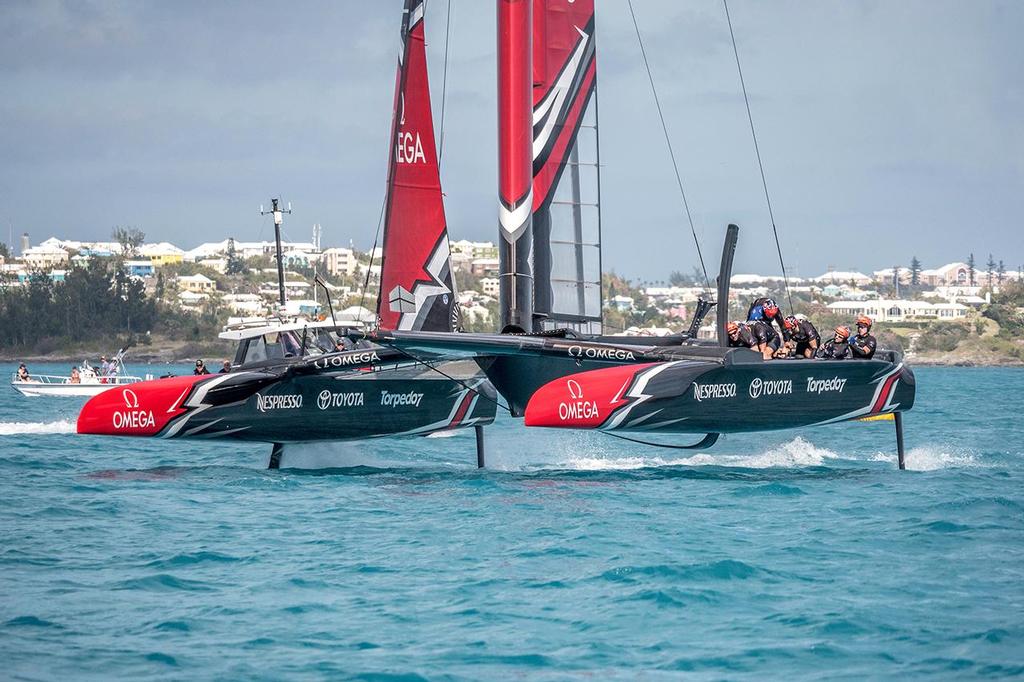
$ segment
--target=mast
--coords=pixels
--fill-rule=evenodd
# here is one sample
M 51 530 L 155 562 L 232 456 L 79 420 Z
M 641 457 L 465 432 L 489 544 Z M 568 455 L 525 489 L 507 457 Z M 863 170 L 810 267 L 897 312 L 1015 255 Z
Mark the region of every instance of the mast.
M 498 75 L 498 165 L 499 187 L 499 264 L 501 328 L 515 327 L 528 332 L 533 330 L 533 287 L 532 182 L 533 142 L 531 97 L 532 81 L 532 0 L 497 0 Z
M 279 205 L 279 198 L 273 198 L 271 211 L 264 211 L 262 205 L 260 208 L 261 215 L 273 214 L 275 229 L 276 257 L 278 275 L 279 303 L 283 308 L 286 303 L 285 285 L 281 237 L 281 228 L 284 213 L 292 214 L 290 202 L 287 209 L 281 209 Z
M 389 150 L 388 178 L 381 266 L 381 286 L 377 307 L 380 330 L 455 331 L 461 326 L 450 261 L 450 249 L 438 165 L 426 62 L 424 24 L 424 0 L 405 0 L 400 36 L 400 46 Z

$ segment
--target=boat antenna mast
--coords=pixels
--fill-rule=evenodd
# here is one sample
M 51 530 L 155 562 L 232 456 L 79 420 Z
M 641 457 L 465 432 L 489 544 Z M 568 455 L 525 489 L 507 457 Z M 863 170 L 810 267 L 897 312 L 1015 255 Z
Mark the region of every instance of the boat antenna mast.
M 260 214 L 265 215 L 272 214 L 275 228 L 276 259 L 277 263 L 279 298 L 280 307 L 284 308 L 286 301 L 283 257 L 281 241 L 281 228 L 283 221 L 283 213 L 292 214 L 292 209 L 289 201 L 287 209 L 281 209 L 279 198 L 272 198 L 271 211 L 265 211 L 263 205 L 260 206 Z
M 778 254 L 779 260 L 791 313 L 795 313 L 788 280 L 788 274 L 785 266 L 769 193 L 767 186 L 765 173 L 757 139 L 746 87 L 739 58 L 737 45 L 730 16 L 727 0 L 722 0 L 726 16 L 736 63 L 750 128 L 768 210 Z

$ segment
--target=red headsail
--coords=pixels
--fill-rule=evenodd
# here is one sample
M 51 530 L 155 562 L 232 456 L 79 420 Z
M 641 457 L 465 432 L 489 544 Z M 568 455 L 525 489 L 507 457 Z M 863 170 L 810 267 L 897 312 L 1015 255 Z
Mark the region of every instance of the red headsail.
M 401 32 L 401 41 L 393 115 L 380 296 L 377 309 L 381 329 L 451 331 L 459 328 L 459 315 L 450 265 L 450 253 L 433 128 L 424 39 L 424 0 L 406 0 Z

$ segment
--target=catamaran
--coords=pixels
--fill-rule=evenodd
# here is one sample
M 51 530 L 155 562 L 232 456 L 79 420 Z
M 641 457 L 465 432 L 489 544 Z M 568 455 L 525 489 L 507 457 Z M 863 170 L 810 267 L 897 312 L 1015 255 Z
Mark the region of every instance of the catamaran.
M 725 309 L 717 315 L 717 341 L 697 339 L 697 330 L 714 302 L 700 301 L 689 331 L 655 340 L 602 335 L 600 168 L 597 140 L 597 85 L 593 0 L 571 2 L 498 0 L 499 130 L 499 216 L 502 334 L 454 334 L 385 330 L 369 334 L 370 339 L 414 355 L 432 354 L 477 360 L 514 415 L 524 417 L 526 426 L 587 429 L 621 432 L 703 435 L 697 443 L 670 445 L 681 448 L 710 448 L 723 433 L 784 429 L 891 415 L 896 425 L 899 467 L 904 468 L 902 414 L 915 404 L 915 378 L 899 352 L 879 350 L 871 360 L 766 359 L 749 349 L 728 347 Z M 725 307 L 739 228 L 729 225 L 718 278 L 717 301 Z
M 407 352 L 367 343 L 348 344 L 345 330 L 331 320 L 320 322 L 271 323 L 224 333 L 237 343 L 233 370 L 226 374 L 172 377 L 144 382 L 99 395 L 84 405 L 77 422 L 78 433 L 143 437 L 227 439 L 273 443 L 270 468 L 281 467 L 286 443 L 347 440 L 398 435 L 421 435 L 473 426 L 481 449 L 483 425 L 493 422 L 497 395 L 474 361 L 433 362 L 429 357 L 412 359 Z M 400 49 L 391 130 L 380 294 L 377 313 L 381 329 L 453 332 L 461 325 L 450 261 L 450 253 L 431 114 L 424 39 L 424 0 L 406 0 L 402 18 Z M 275 227 L 280 229 L 280 211 L 275 202 Z M 279 272 L 282 256 L 278 247 Z

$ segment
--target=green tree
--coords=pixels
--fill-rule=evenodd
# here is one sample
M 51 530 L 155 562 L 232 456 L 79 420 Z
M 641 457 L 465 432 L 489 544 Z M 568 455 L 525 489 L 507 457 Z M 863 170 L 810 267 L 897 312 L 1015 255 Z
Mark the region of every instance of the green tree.
M 912 258 L 910 265 L 910 284 L 913 286 L 920 286 L 920 276 L 922 269 L 921 263 L 915 255 Z
M 993 256 L 990 252 L 989 258 L 986 265 L 987 271 L 987 282 L 990 289 L 993 286 L 996 263 L 994 260 Z
M 997 284 L 1002 285 L 1005 275 L 1006 271 L 1003 260 L 999 260 L 996 271 L 997 275 Z
M 234 239 L 229 237 L 226 254 L 226 269 L 225 271 L 227 275 L 235 275 L 244 274 L 248 271 L 244 261 L 237 253 Z
M 5 243 L 0 242 L 0 257 L 4 258 L 5 260 L 10 258 L 11 256 L 10 250 L 9 246 Z
M 124 227 L 116 226 L 112 232 L 112 238 L 120 244 L 121 248 L 121 255 L 122 259 L 129 260 L 136 256 L 138 249 L 145 241 L 145 233 L 134 227 Z
M 969 286 L 976 286 L 976 279 L 975 260 L 974 255 L 972 252 L 969 256 L 967 263 L 968 269 L 968 282 Z

